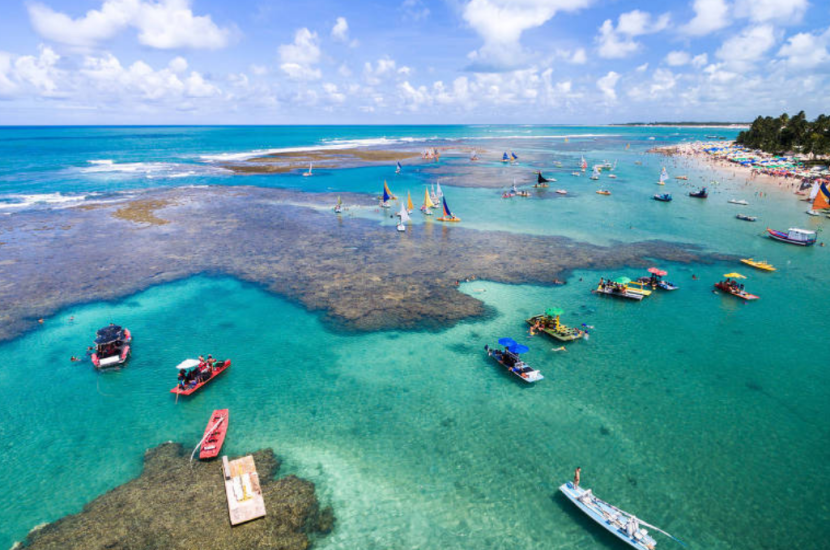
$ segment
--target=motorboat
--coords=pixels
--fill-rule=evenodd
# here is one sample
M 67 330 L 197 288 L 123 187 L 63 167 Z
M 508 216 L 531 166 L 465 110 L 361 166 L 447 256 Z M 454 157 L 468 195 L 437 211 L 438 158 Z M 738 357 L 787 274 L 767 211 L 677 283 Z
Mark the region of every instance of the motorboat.
M 103 369 L 117 367 L 124 364 L 127 360 L 130 354 L 132 337 L 129 330 L 117 325 L 111 324 L 96 331 L 95 346 L 95 351 L 91 354 L 91 359 L 94 366 L 99 369 Z
M 808 230 L 796 228 L 789 228 L 787 233 L 768 228 L 766 229 L 771 239 L 801 246 L 810 246 L 815 244 L 817 239 L 816 232 Z
M 502 366 L 510 373 L 526 383 L 534 383 L 545 378 L 538 370 L 534 369 L 522 361 L 519 356 L 528 351 L 527 347 L 517 343 L 510 338 L 501 338 L 498 343 L 505 348 L 502 351 L 485 345 L 485 350 L 489 356 Z
M 194 393 L 226 371 L 231 365 L 231 360 L 217 361 L 212 370 L 203 363 L 195 359 L 187 359 L 175 367 L 179 373 L 179 383 L 169 392 L 179 395 L 189 396 Z
M 665 193 L 661 194 L 655 194 L 653 197 L 654 200 L 664 202 L 671 202 L 672 198 L 671 194 Z

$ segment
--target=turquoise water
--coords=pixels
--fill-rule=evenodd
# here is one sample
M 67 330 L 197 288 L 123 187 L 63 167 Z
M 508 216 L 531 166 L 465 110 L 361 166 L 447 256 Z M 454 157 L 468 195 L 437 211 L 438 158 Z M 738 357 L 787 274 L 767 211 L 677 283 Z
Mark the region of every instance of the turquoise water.
M 804 205 L 778 189 L 763 198 L 741 184 L 703 169 L 667 166 L 671 174 L 688 173 L 691 183 L 719 178 L 718 192 L 701 202 L 680 195 L 687 190 L 674 180 L 664 189 L 654 184 L 664 159 L 640 155 L 658 129 L 590 129 L 580 133 L 632 133 L 629 153 L 619 138 L 571 140 L 572 151 L 553 138 L 518 142 L 514 148 L 523 158 L 618 159 L 618 181 L 602 180 L 613 196 L 595 195 L 596 182 L 570 176 L 570 165 L 554 175 L 574 196 L 503 200 L 497 189 L 444 187 L 466 227 L 569 236 L 599 243 L 656 237 L 698 243 L 711 250 L 770 260 L 780 271 L 767 274 L 739 265 L 662 265 L 681 290 L 654 295 L 638 305 L 595 297 L 588 292 L 599 275 L 640 275 L 625 266 L 611 273 L 584 271 L 571 274 L 565 286 L 552 288 L 473 281 L 460 288 L 491 306 L 491 316 L 435 332 L 393 331 L 354 336 L 324 328 L 318 317 L 255 287 L 232 280 L 201 277 L 157 287 L 115 303 L 95 303 L 66 309 L 36 330 L 0 347 L 0 419 L 4 475 L 0 477 L 0 547 L 8 547 L 36 524 L 79 511 L 86 502 L 138 474 L 144 449 L 170 439 L 196 445 L 212 408 L 231 408 L 229 455 L 269 445 L 286 461 L 284 469 L 315 481 L 322 501 L 334 506 L 338 522 L 333 534 L 317 542 L 319 548 L 620 548 L 619 544 L 585 519 L 555 491 L 580 465 L 584 484 L 608 500 L 673 533 L 694 548 L 823 548 L 828 531 L 830 379 L 823 356 L 827 298 L 822 283 L 830 272 L 826 248 L 800 249 L 759 237 L 766 224 L 781 228 L 825 223 L 803 215 Z M 103 375 L 66 359 L 82 352 L 96 329 L 112 320 L 130 327 L 137 339 L 128 368 Z M 232 370 L 194 397 L 177 401 L 170 393 L 178 361 L 202 353 L 233 357 Z M 557 353 L 551 340 L 525 336 L 523 319 L 551 304 L 565 308 L 565 322 L 594 325 L 590 339 Z M 502 336 L 513 336 L 531 347 L 526 359 L 547 377 L 538 385 L 526 388 L 494 367 L 481 348 Z M 306 185 L 376 193 L 376 178 L 395 178 L 381 167 L 331 172 Z M 711 292 L 711 283 L 732 269 L 748 275 L 747 288 L 763 297 L 751 305 Z M 97 150 L 45 169 L 32 159 L 32 172 L 42 171 L 39 193 L 63 192 L 61 175 Z M 399 196 L 407 187 L 434 181 L 428 170 L 411 170 L 392 188 Z M 495 163 L 486 170 L 509 185 L 516 172 L 527 179 L 530 165 L 503 167 Z M 735 221 L 731 196 L 748 199 L 745 211 L 762 217 L 756 225 Z M 193 164 L 201 151 L 222 151 L 184 140 L 182 149 Z M 116 190 L 155 183 L 109 175 Z M 274 177 L 268 184 L 300 188 L 305 177 Z M 651 194 L 666 191 L 676 194 L 670 205 L 650 201 Z M 271 147 L 253 138 L 230 151 Z M 11 194 L 27 192 L 7 177 L 2 190 Z M 327 133 L 354 138 L 349 129 L 326 129 Z M 396 136 L 390 128 L 372 128 L 373 135 Z M 353 214 L 383 220 L 373 208 Z M 689 138 L 666 130 L 664 140 Z M 415 216 L 413 231 L 423 230 L 421 218 Z M 83 129 L 92 133 L 129 130 Z

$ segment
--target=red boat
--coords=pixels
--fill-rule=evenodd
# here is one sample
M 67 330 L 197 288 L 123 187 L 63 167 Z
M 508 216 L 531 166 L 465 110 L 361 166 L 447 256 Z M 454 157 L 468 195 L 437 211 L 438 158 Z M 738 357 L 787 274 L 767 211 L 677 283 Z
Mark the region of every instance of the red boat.
M 220 410 L 214 410 L 208 423 L 201 444 L 200 459 L 204 460 L 217 457 L 220 452 L 228 429 L 229 413 L 229 409 L 222 409 Z
M 200 364 L 199 360 L 189 359 L 183 362 L 176 367 L 185 377 L 169 392 L 179 395 L 189 396 L 220 375 L 228 369 L 232 361 L 228 359 L 223 362 L 217 362 L 212 374 L 205 372 L 200 372 Z
M 737 297 L 747 300 L 754 300 L 759 299 L 759 296 L 747 293 L 743 290 L 734 286 L 721 281 L 713 285 L 718 289 L 725 292 Z

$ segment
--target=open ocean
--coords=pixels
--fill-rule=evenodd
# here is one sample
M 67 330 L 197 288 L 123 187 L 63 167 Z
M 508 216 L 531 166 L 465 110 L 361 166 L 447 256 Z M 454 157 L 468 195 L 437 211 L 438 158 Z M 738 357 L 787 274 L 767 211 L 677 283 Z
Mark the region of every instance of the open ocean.
M 285 461 L 282 473 L 295 473 L 314 482 L 322 503 L 334 506 L 336 530 L 314 543 L 319 549 L 579 549 L 624 547 L 557 493 L 580 465 L 583 484 L 602 498 L 674 534 L 694 549 L 826 548 L 830 529 L 830 374 L 827 361 L 829 248 L 788 246 L 763 237 L 764 227 L 822 229 L 830 220 L 810 217 L 790 190 L 744 182 L 687 161 L 643 154 L 649 147 L 702 139 L 712 133 L 732 139 L 738 131 L 719 129 L 543 126 L 287 126 L 283 127 L 96 127 L 0 128 L 0 215 L 111 201 L 143 189 L 174 186 L 251 185 L 328 192 L 380 193 L 384 178 L 400 197 L 409 189 L 416 204 L 435 177 L 419 162 L 407 163 L 397 177 L 392 165 L 277 175 L 235 176 L 216 164 L 268 151 L 357 146 L 474 146 L 488 151 L 479 162 L 508 187 L 516 177 L 527 183 L 537 168 L 556 179 L 545 198 L 502 200 L 498 189 L 443 186 L 448 201 L 466 228 L 561 236 L 598 244 L 655 239 L 698 244 L 708 251 L 767 260 L 779 269 L 770 274 L 733 262 L 699 265 L 660 264 L 681 290 L 654 294 L 640 303 L 625 303 L 589 294 L 600 276 L 644 276 L 642 269 L 572 272 L 564 286 L 503 285 L 479 280 L 463 284 L 460 289 L 485 302 L 493 314 L 437 331 L 391 331 L 341 335 L 295 304 L 236 280 L 201 276 L 153 288 L 116 302 L 94 302 L 65 309 L 37 329 L 0 346 L 0 495 L 0 548 L 7 548 L 37 525 L 80 511 L 86 502 L 140 474 L 143 450 L 169 440 L 196 445 L 213 408 L 232 409 L 225 451 L 229 456 L 270 446 Z M 70 355 L 82 355 L 99 328 L 112 320 L 130 328 L 135 337 L 132 359 L 121 372 L 98 374 L 90 364 L 68 362 Z M 233 369 L 191 399 L 174 401 L 175 364 L 200 352 L 233 359 Z M 524 319 L 553 305 L 564 308 L 563 323 L 593 325 L 589 340 L 569 344 L 567 354 L 550 351 L 560 345 L 542 336 L 527 339 Z M 482 347 L 508 335 L 531 347 L 525 359 L 547 378 L 533 387 L 523 387 L 487 358 Z M 762 298 L 752 304 L 712 292 L 712 284 L 732 270 L 747 275 L 746 288 Z M 571 177 L 583 154 L 589 164 L 617 161 L 616 180 Z M 390 219 L 368 208 L 356 214 L 395 229 Z M 505 146 L 521 157 L 518 165 L 502 167 L 501 154 Z M 441 160 L 463 178 L 466 156 Z M 713 192 L 705 202 L 685 196 L 702 184 Z M 672 177 L 665 187 L 654 185 L 664 164 Z M 737 211 L 759 216 L 755 224 L 735 220 Z M 663 191 L 675 195 L 668 205 L 650 199 Z M 748 200 L 747 208 L 726 203 L 732 197 Z M 657 534 L 660 549 L 677 544 Z M 558 186 L 570 190 L 567 198 L 552 194 Z M 425 223 L 416 210 L 412 232 Z M 598 187 L 612 189 L 612 197 L 596 195 Z M 688 185 L 672 178 L 687 173 Z

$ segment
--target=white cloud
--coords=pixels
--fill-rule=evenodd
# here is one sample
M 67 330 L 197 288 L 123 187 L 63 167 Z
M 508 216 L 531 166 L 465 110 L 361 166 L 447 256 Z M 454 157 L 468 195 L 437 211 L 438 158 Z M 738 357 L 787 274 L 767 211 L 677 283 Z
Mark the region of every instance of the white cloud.
M 345 78 L 348 78 L 352 76 L 352 72 L 350 68 L 345 64 L 341 64 L 338 69 L 338 74 Z
M 180 56 L 177 56 L 169 62 L 168 66 L 171 71 L 175 73 L 179 73 L 183 72 L 187 69 L 188 65 L 187 60 Z
M 268 70 L 266 66 L 256 64 L 252 64 L 250 67 L 251 72 L 255 75 L 258 76 L 263 76 L 267 74 Z
M 209 15 L 195 16 L 190 8 L 190 0 L 161 0 L 157 2 L 138 0 L 105 0 L 100 9 L 90 10 L 83 16 L 74 19 L 65 13 L 58 12 L 43 4 L 35 2 L 28 5 L 29 16 L 35 30 L 46 39 L 71 46 L 88 49 L 99 42 L 110 39 L 129 26 L 138 30 L 138 39 L 141 44 L 159 49 L 191 48 L 196 49 L 217 49 L 228 45 L 230 31 L 215 24 Z
M 747 28 L 739 34 L 727 39 L 717 51 L 716 56 L 728 66 L 738 70 L 745 70 L 751 68 L 753 63 L 759 60 L 768 50 L 774 46 L 777 40 L 775 31 L 772 25 L 760 25 Z
M 735 6 L 735 12 L 737 16 L 749 18 L 752 22 L 759 23 L 767 23 L 780 25 L 800 22 L 808 6 L 808 0 L 737 0 Z
M 572 53 L 574 54 L 570 57 L 569 62 L 575 64 L 585 64 L 587 61 L 587 56 L 585 48 L 579 48 Z
M 419 110 L 421 106 L 431 103 L 432 99 L 426 87 L 424 85 L 417 88 L 411 85 L 408 81 L 399 84 L 397 88 L 400 96 L 407 108 L 413 111 Z
M 682 66 L 688 64 L 691 60 L 690 54 L 684 51 L 672 51 L 667 54 L 665 59 L 666 63 L 670 66 Z
M 58 96 L 59 83 L 66 79 L 66 73 L 56 66 L 61 57 L 53 51 L 50 47 L 41 45 L 37 56 L 30 55 L 17 57 L 12 60 L 12 56 L 6 54 L 0 66 L 5 65 L 5 70 L 0 70 L 4 74 L 0 81 L 0 87 L 9 95 L 19 91 L 24 92 L 27 87 L 32 89 L 37 94 L 49 97 Z
M 431 13 L 428 7 L 425 6 L 422 0 L 404 0 L 402 3 L 400 8 L 404 13 L 406 18 L 417 22 L 426 19 Z
M 639 66 L 634 70 L 637 72 L 644 72 L 648 69 L 649 63 L 647 62 Z
M 327 95 L 330 100 L 335 103 L 343 103 L 346 99 L 346 95 L 339 91 L 338 86 L 332 83 L 324 83 L 323 88 Z
M 693 7 L 696 16 L 687 24 L 680 29 L 685 33 L 694 36 L 702 36 L 723 28 L 729 25 L 729 7 L 726 0 L 694 0 Z
M 708 53 L 703 53 L 698 55 L 697 55 L 692 59 L 691 63 L 694 67 L 699 68 L 705 66 L 708 62 Z
M 280 45 L 278 49 L 281 62 L 280 68 L 291 78 L 297 80 L 312 80 L 321 78 L 321 71 L 313 66 L 320 61 L 321 53 L 318 35 L 306 28 L 301 28 L 296 31 L 293 43 Z
M 480 35 L 484 42 L 481 49 L 470 54 L 471 60 L 497 68 L 513 68 L 522 57 L 520 39 L 523 32 L 543 25 L 560 11 L 576 11 L 589 5 L 592 0 L 471 0 L 464 6 L 462 15 L 465 21 Z
M 598 52 L 601 57 L 610 59 L 627 57 L 641 49 L 641 44 L 634 40 L 635 37 L 660 32 L 668 27 L 670 18 L 667 13 L 655 18 L 648 13 L 638 10 L 633 11 L 621 14 L 615 28 L 612 19 L 605 20 L 599 30 L 599 34 L 596 39 L 599 45 Z
M 830 46 L 830 27 L 820 35 L 808 33 L 800 33 L 788 38 L 786 43 L 781 47 L 777 55 L 784 58 L 785 63 L 791 68 L 796 69 L 813 69 L 830 62 L 830 52 L 827 51 Z
M 385 77 L 393 75 L 397 72 L 397 66 L 395 61 L 387 56 L 378 60 L 374 66 L 371 62 L 366 62 L 364 65 L 364 70 L 363 72 L 364 78 L 369 85 L 378 85 Z M 404 67 L 406 73 L 410 70 L 406 67 Z
M 610 71 L 596 82 L 597 87 L 603 94 L 607 100 L 612 101 L 616 100 L 617 97 L 615 87 L 620 78 L 621 75 L 613 71 Z
M 331 37 L 335 40 L 342 42 L 348 42 L 349 37 L 348 35 L 349 31 L 349 27 L 346 18 L 342 17 L 337 17 L 336 22 L 331 31 Z

